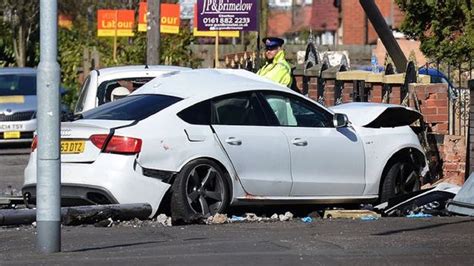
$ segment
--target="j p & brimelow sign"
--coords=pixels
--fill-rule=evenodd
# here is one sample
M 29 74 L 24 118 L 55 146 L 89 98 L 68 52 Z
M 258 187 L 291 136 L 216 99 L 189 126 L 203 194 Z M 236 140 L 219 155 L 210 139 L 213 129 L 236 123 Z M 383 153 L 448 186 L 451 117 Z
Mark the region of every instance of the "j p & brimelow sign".
M 257 31 L 258 21 L 258 0 L 197 0 L 198 13 L 198 30 L 207 31 L 222 30 L 226 31 L 230 30 L 245 31 Z

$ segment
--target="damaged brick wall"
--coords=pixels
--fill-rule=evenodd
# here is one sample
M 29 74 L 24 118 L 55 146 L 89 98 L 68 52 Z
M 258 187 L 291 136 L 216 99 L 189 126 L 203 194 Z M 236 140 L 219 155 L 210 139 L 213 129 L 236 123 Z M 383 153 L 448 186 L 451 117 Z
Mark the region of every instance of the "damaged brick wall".
M 462 185 L 465 180 L 466 158 L 466 140 L 465 136 L 443 135 L 442 143 L 439 143 L 438 145 L 440 157 L 442 164 L 442 171 L 443 175 L 439 182 L 446 182 L 458 185 Z

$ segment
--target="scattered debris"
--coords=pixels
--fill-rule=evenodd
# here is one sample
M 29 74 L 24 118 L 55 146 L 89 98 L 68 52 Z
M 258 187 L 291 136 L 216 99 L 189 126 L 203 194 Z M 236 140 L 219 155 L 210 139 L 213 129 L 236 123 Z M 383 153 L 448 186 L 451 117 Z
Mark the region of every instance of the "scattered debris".
M 451 215 L 446 208 L 446 204 L 449 200 L 453 199 L 460 190 L 459 186 L 447 183 L 441 183 L 436 186 L 431 188 L 392 198 L 388 201 L 374 207 L 375 209 L 382 210 L 382 214 L 386 216 L 396 216 L 401 217 L 406 216 L 412 213 L 419 213 L 421 212 L 433 215 L 442 216 L 447 216 Z
M 365 221 L 372 221 L 377 220 L 380 218 L 372 215 L 366 215 L 368 216 L 364 216 L 360 217 L 360 220 Z
M 326 210 L 324 213 L 324 218 L 329 219 L 341 218 L 350 219 L 360 219 L 365 216 L 365 219 L 370 216 L 378 219 L 381 215 L 373 211 L 365 210 Z
M 291 212 L 287 212 L 283 215 L 279 215 L 279 220 L 282 221 L 288 221 L 293 219 L 293 214 Z
M 310 223 L 314 220 L 310 217 L 308 215 L 307 217 L 304 217 L 300 220 L 304 223 Z
M 432 215 L 430 214 L 426 214 L 421 212 L 419 213 L 411 213 L 405 217 L 409 218 L 425 218 L 432 217 Z
M 161 214 L 157 216 L 155 220 L 156 220 L 156 222 L 164 226 L 172 226 L 172 219 L 171 217 L 167 217 L 167 215 L 165 214 Z
M 222 224 L 228 222 L 228 218 L 226 214 L 221 214 L 217 213 L 213 216 L 211 216 L 206 219 L 205 223 L 208 224 Z

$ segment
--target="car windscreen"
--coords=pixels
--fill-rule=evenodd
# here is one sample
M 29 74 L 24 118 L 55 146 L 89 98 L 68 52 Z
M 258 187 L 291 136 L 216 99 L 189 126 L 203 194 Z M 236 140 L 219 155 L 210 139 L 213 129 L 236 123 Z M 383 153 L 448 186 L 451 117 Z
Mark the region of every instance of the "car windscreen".
M 183 99 L 171 96 L 151 94 L 140 94 L 138 95 L 132 95 L 100 106 L 83 113 L 81 118 L 88 119 L 122 120 L 141 120 L 162 110 Z
M 36 76 L 31 74 L 6 74 L 4 75 L 0 75 L 0 96 L 24 95 L 36 95 Z

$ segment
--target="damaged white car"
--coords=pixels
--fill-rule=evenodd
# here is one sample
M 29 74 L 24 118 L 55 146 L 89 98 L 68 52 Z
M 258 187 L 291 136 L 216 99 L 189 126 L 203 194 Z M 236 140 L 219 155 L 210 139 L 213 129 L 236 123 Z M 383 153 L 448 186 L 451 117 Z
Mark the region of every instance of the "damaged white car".
M 153 80 L 127 97 L 86 112 L 77 121 L 61 123 L 61 192 L 63 205 L 105 204 L 112 203 L 150 203 L 155 215 L 161 204 L 170 204 L 172 217 L 176 220 L 188 220 L 200 214 L 205 216 L 224 212 L 229 205 L 281 203 L 332 203 L 378 201 L 419 189 L 421 176 L 426 172 L 427 166 L 424 153 L 416 134 L 408 125 L 420 117 L 418 112 L 396 105 L 370 104 L 348 104 L 338 106 L 330 110 L 305 97 L 244 70 L 222 70 L 203 69 L 182 72 Z M 26 169 L 23 193 L 28 201 L 34 202 L 36 194 L 36 142 L 34 142 L 30 159 Z M 162 200 L 166 193 L 170 193 L 170 201 Z

